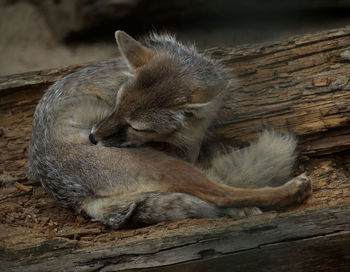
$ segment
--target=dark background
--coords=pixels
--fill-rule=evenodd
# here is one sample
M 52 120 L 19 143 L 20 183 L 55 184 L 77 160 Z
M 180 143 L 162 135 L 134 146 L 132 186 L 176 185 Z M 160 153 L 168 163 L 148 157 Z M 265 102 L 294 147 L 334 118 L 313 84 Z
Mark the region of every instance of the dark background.
M 244 0 L 85 0 L 0 0 L 0 75 L 50 68 L 79 63 L 106 59 L 117 56 L 118 52 L 114 42 L 114 31 L 121 28 L 137 38 L 152 30 L 173 32 L 180 40 L 193 42 L 200 48 L 204 48 L 216 46 L 233 46 L 246 43 L 273 42 L 290 36 L 344 26 L 350 23 L 350 0 L 296 0 L 292 1 L 280 0 Z

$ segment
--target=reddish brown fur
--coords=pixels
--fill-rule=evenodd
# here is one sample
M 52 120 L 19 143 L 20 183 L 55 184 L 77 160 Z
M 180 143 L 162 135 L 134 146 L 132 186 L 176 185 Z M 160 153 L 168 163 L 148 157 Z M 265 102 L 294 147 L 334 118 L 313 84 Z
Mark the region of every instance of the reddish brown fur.
M 311 184 L 291 182 L 279 187 L 272 188 L 246 189 L 234 188 L 217 184 L 210 180 L 204 175 L 192 167 L 180 161 L 170 159 L 162 163 L 162 167 L 168 170 L 168 171 L 160 176 L 161 183 L 159 189 L 160 191 L 164 191 L 164 187 L 166 187 L 168 192 L 177 192 L 186 193 L 214 203 L 219 206 L 226 207 L 245 207 L 258 206 L 260 207 L 287 206 L 296 202 L 295 196 L 299 196 L 302 198 L 296 201 L 301 202 L 311 191 Z

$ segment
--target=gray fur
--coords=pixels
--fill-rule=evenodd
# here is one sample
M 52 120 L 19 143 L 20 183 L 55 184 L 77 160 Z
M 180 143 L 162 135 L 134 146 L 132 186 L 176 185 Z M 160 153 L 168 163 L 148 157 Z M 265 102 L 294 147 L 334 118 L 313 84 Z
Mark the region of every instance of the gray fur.
M 93 193 L 94 183 L 84 167 L 90 168 L 90 162 L 87 156 L 88 152 L 82 145 L 90 144 L 88 140 L 88 135 L 93 124 L 105 116 L 111 109 L 111 104 L 102 101 L 89 93 L 84 93 L 84 89 L 91 88 L 92 84 L 104 91 L 109 101 L 115 96 L 116 78 L 115 71 L 127 67 L 121 61 L 109 61 L 82 70 L 67 76 L 52 85 L 42 98 L 37 106 L 34 114 L 32 136 L 30 142 L 29 167 L 28 176 L 31 179 L 39 180 L 50 196 L 65 206 L 73 207 L 79 209 L 80 203 L 83 198 Z M 88 77 L 91 81 L 81 80 Z M 75 169 L 77 163 L 81 166 Z
M 189 218 L 214 218 L 222 216 L 229 216 L 232 218 L 240 218 L 248 216 L 260 214 L 261 212 L 259 208 L 219 208 L 213 204 L 209 203 L 191 195 L 179 193 L 159 193 L 157 194 L 150 194 L 136 204 L 134 212 L 135 214 L 132 219 L 134 224 L 154 224 L 160 221 L 171 221 Z
M 226 76 L 224 72 L 224 68 L 216 61 L 198 52 L 194 45 L 185 45 L 177 41 L 174 36 L 165 34 L 161 35 L 153 33 L 145 39 L 144 42 L 147 47 L 155 50 L 158 52 L 165 52 L 170 55 L 179 60 L 181 64 L 182 68 L 182 73 L 186 76 L 189 72 L 191 76 L 203 82 L 203 86 L 215 86 L 222 81 L 226 80 Z
M 191 195 L 171 192 L 160 192 L 159 181 L 169 174 L 166 168 L 174 159 L 153 148 L 143 147 L 143 142 L 136 148 L 103 147 L 104 140 L 98 145 L 90 144 L 89 134 L 97 129 L 99 125 L 110 119 L 111 127 L 107 127 L 109 141 L 117 131 L 113 131 L 113 127 L 120 117 L 118 110 L 124 106 L 125 90 L 134 86 L 137 76 L 124 59 L 117 59 L 91 66 L 69 75 L 59 80 L 49 88 L 40 101 L 35 110 L 30 148 L 28 178 L 39 180 L 50 196 L 63 205 L 81 212 L 114 228 L 119 228 L 130 222 L 150 224 L 166 220 L 173 220 L 186 218 L 215 217 L 226 215 L 233 217 L 259 213 L 257 209 L 247 209 L 221 208 Z M 171 133 L 159 136 L 161 140 L 183 150 L 184 160 L 195 162 L 208 127 L 221 104 L 226 82 L 222 67 L 213 60 L 198 53 L 194 47 L 181 45 L 172 36 L 152 34 L 145 42 L 146 46 L 159 53 L 152 63 L 145 67 L 152 80 L 147 76 L 139 85 L 144 86 L 152 85 L 154 91 L 158 91 L 153 100 L 143 101 L 134 115 L 129 115 L 127 120 L 137 128 L 151 125 L 155 125 L 154 129 L 171 128 Z M 246 149 L 233 152 L 229 155 L 215 159 L 209 173 L 219 181 L 232 186 L 253 187 L 280 184 L 289 174 L 295 158 L 294 152 L 295 142 L 290 136 L 280 136 L 271 132 L 265 132 L 257 143 Z M 205 101 L 189 102 L 183 108 L 177 109 L 191 94 L 191 87 L 199 87 L 210 89 Z M 175 87 L 174 81 L 182 84 L 182 89 L 168 89 L 172 82 Z M 135 105 L 135 99 L 142 100 L 142 95 L 132 97 L 130 107 Z M 163 71 L 168 80 L 163 82 L 158 77 Z M 116 147 L 128 146 L 118 139 Z M 185 111 L 193 113 L 194 117 L 188 118 Z M 161 64 L 160 74 L 153 72 Z M 173 108 L 169 110 L 165 107 L 170 103 Z M 231 168 L 231 172 L 226 171 L 227 166 Z M 155 99 L 158 104 L 151 104 Z
M 136 210 L 137 212 L 133 219 L 137 223 L 142 223 L 153 224 L 158 222 L 156 221 L 161 221 L 178 220 L 188 218 L 204 218 L 202 217 L 212 218 L 224 215 L 216 206 L 191 195 L 176 193 L 160 193 L 156 194 L 150 194 L 138 203 Z M 154 216 L 155 212 L 157 213 L 158 217 Z
M 296 153 L 295 151 L 297 144 L 296 138 L 290 134 L 281 135 L 272 130 L 265 130 L 260 136 L 256 142 L 251 143 L 249 147 L 237 150 L 234 149 L 226 155 L 218 155 L 213 159 L 211 168 L 207 170 L 207 174 L 215 181 L 234 187 L 247 188 L 260 188 L 266 186 L 278 186 L 283 184 L 290 178 L 296 158 Z

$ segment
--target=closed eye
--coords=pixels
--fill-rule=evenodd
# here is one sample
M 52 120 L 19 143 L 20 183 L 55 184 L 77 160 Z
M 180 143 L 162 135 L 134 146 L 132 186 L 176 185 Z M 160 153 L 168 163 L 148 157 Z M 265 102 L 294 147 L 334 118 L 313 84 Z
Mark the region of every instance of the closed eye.
M 189 111 L 185 111 L 184 114 L 184 116 L 190 118 L 194 116 L 194 114 L 193 113 Z
M 151 129 L 138 129 L 131 126 L 130 126 L 133 130 L 137 132 L 141 132 L 142 134 L 142 132 L 147 133 L 156 133 L 156 131 Z

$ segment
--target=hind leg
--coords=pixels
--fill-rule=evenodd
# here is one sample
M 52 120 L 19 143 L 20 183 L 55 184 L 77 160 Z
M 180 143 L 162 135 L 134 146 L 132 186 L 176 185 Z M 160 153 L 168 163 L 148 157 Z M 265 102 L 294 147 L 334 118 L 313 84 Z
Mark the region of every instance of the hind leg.
M 301 202 L 311 194 L 311 181 L 306 177 L 299 177 L 281 186 L 273 188 L 245 189 L 228 187 L 214 182 L 200 171 L 187 163 L 171 158 L 160 156 L 161 160 L 147 160 L 144 165 L 148 167 L 139 168 L 135 179 L 129 178 L 128 186 L 122 186 L 117 182 L 111 186 L 95 192 L 96 196 L 88 197 L 82 202 L 81 209 L 91 217 L 115 228 L 119 228 L 132 219 L 136 222 L 152 223 L 167 220 L 174 220 L 186 218 L 211 217 L 226 215 L 227 208 L 264 207 L 286 206 Z M 138 156 L 139 160 L 143 158 Z
M 267 207 L 276 206 L 283 206 L 301 202 L 311 194 L 311 184 L 306 176 L 301 175 L 279 188 L 273 189 L 264 188 L 266 189 L 249 190 L 229 188 L 224 192 L 217 191 L 221 187 L 215 188 L 212 183 L 209 188 L 196 188 L 201 190 L 192 193 L 198 193 L 198 197 L 191 194 L 174 192 L 150 193 L 139 195 L 127 195 L 121 198 L 120 195 L 114 196 L 113 195 L 101 197 L 93 196 L 88 197 L 83 201 L 79 210 L 83 212 L 93 219 L 113 228 L 118 229 L 128 225 L 136 225 L 153 224 L 164 221 L 169 221 L 190 218 L 213 218 L 223 216 L 229 216 L 235 219 L 262 213 L 258 208 L 246 206 L 262 206 Z M 244 208 L 230 208 L 235 206 Z M 208 201 L 202 199 L 207 197 Z M 211 195 L 213 190 L 215 195 Z
M 249 216 L 257 213 L 256 209 L 253 213 L 253 208 L 220 208 L 208 202 L 191 195 L 180 193 L 151 193 L 139 197 L 135 200 L 122 203 L 118 197 L 89 197 L 82 203 L 82 211 L 94 220 L 98 221 L 114 229 L 118 229 L 127 226 L 138 226 L 154 224 L 165 221 L 172 221 L 190 218 L 213 218 L 227 216 L 236 219 Z
M 191 195 L 180 193 L 153 193 L 146 196 L 137 203 L 134 214 L 132 218 L 132 222 L 138 224 L 140 223 L 153 224 L 163 221 L 171 221 L 189 218 L 214 218 L 225 215 L 221 210 L 221 209 L 212 204 Z
M 84 199 L 79 208 L 78 212 L 85 214 L 89 217 L 94 221 L 98 221 L 108 226 L 113 228 L 118 229 L 124 226 L 130 219 L 136 206 L 135 202 L 131 200 L 122 200 L 118 197 L 114 196 L 89 196 Z

